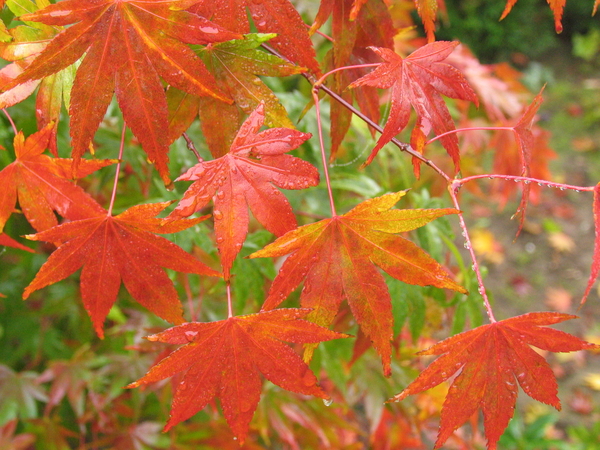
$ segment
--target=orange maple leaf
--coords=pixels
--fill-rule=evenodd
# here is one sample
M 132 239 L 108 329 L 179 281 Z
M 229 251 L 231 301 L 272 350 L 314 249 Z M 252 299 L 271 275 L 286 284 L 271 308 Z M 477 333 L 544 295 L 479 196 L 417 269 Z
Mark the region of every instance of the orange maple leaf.
M 90 144 L 95 133 L 115 92 L 125 120 L 158 170 L 163 180 L 168 184 L 168 135 L 164 132 L 168 127 L 167 104 L 163 86 L 159 77 L 181 90 L 201 96 L 212 96 L 225 101 L 230 101 L 218 88 L 203 63 L 186 44 L 204 44 L 240 38 L 239 34 L 228 31 L 195 14 L 179 10 L 190 5 L 192 1 L 118 0 L 65 0 L 33 13 L 21 16 L 19 20 L 39 22 L 49 25 L 69 26 L 57 35 L 20 75 L 2 84 L 0 90 L 5 91 L 24 83 L 49 76 L 69 66 L 84 56 L 75 78 L 71 94 L 70 113 L 71 118 L 70 127 L 74 160 L 76 164 Z
M 13 212 L 17 201 L 30 224 L 39 232 L 59 224 L 53 210 L 69 220 L 79 220 L 94 214 L 101 214 L 104 210 L 95 200 L 80 187 L 70 181 L 72 159 L 53 158 L 42 154 L 48 147 L 54 136 L 54 127 L 51 123 L 26 139 L 21 131 L 15 136 L 14 145 L 16 160 L 2 169 L 0 173 L 0 184 L 3 188 L 0 197 L 0 233 Z M 103 167 L 116 162 L 116 160 L 83 160 L 73 175 L 77 178 L 83 177 Z
M 441 422 L 435 448 L 440 448 L 447 439 L 480 408 L 483 412 L 485 432 L 488 450 L 496 450 L 498 441 L 513 415 L 519 385 L 532 398 L 560 410 L 560 402 L 557 396 L 557 384 L 554 374 L 546 360 L 529 346 L 553 352 L 568 352 L 599 347 L 564 332 L 543 327 L 572 319 L 577 316 L 551 312 L 535 312 L 488 324 L 449 338 L 418 354 L 421 355 L 441 355 L 405 389 L 389 401 L 400 401 L 406 397 L 429 389 L 451 378 L 458 372 L 458 376 L 453 380 L 442 409 Z
M 418 49 L 407 57 L 403 58 L 390 49 L 370 47 L 385 61 L 371 73 L 351 83 L 350 87 L 366 85 L 381 88 L 392 88 L 391 97 L 391 110 L 383 132 L 365 164 L 369 164 L 384 145 L 407 126 L 410 115 L 411 105 L 416 110 L 417 116 L 416 130 L 425 137 L 432 130 L 439 135 L 455 129 L 451 116 L 441 94 L 451 98 L 468 100 L 478 104 L 477 96 L 462 73 L 448 64 L 442 62 L 454 49 L 460 43 L 456 42 L 437 41 L 426 45 Z M 440 138 L 441 142 L 453 160 L 458 173 L 460 158 L 457 135 L 453 133 Z M 414 170 L 418 175 L 418 164 Z
M 382 358 L 385 375 L 390 376 L 392 325 L 393 320 L 390 295 L 382 274 L 376 269 L 375 264 L 393 277 L 409 284 L 428 285 L 465 292 L 434 259 L 410 241 L 394 234 L 416 229 L 441 216 L 458 213 L 456 209 L 400 210 L 389 210 L 406 192 L 399 192 L 364 201 L 346 214 L 301 227 L 289 232 L 250 257 L 275 257 L 289 254 L 273 283 L 262 309 L 269 310 L 276 307 L 306 278 L 301 297 L 301 306 L 314 309 L 307 318 L 320 325 L 329 325 L 336 316 L 340 303 L 346 299 L 361 329 L 371 340 L 375 348 Z
M 248 431 L 249 424 L 260 398 L 261 388 L 260 372 L 273 383 L 287 390 L 324 399 L 330 398 L 317 384 L 317 379 L 310 369 L 293 350 L 282 342 L 305 343 L 316 343 L 348 336 L 320 327 L 303 319 L 310 311 L 303 309 L 280 309 L 243 316 L 235 316 L 221 321 L 205 323 L 186 323 L 148 337 L 149 340 L 184 346 L 174 352 L 151 368 L 145 376 L 126 387 L 131 388 L 161 380 L 181 372 L 185 372 L 174 395 L 170 418 L 165 427 L 165 431 L 200 411 L 215 397 L 219 396 L 225 417 L 235 436 L 243 443 Z
M 32 240 L 48 241 L 59 245 L 40 269 L 33 281 L 26 287 L 23 296 L 25 300 L 33 292 L 63 279 L 83 267 L 80 284 L 83 303 L 99 336 L 103 338 L 103 322 L 115 301 L 122 281 L 133 298 L 149 310 L 167 321 L 178 324 L 183 322 L 182 310 L 177 293 L 172 282 L 161 266 L 182 272 L 213 276 L 220 275 L 168 240 L 153 233 L 174 233 L 191 227 L 207 217 L 185 220 L 168 221 L 154 217 L 171 203 L 165 203 L 137 205 L 116 216 L 108 215 L 106 211 L 89 218 L 62 224 L 48 230 L 27 237 Z
M 225 278 L 229 278 L 229 271 L 245 239 L 248 229 L 248 205 L 258 221 L 274 234 L 279 236 L 295 228 L 297 223 L 289 202 L 273 185 L 287 189 L 301 189 L 318 184 L 319 178 L 317 169 L 309 163 L 285 153 L 296 148 L 312 135 L 288 128 L 273 128 L 259 132 L 264 122 L 264 103 L 261 103 L 243 124 L 232 144 L 229 153 L 215 160 L 200 162 L 176 180 L 195 180 L 169 218 L 186 217 L 201 209 L 213 198 L 216 241 L 221 257 Z
M 415 0 L 417 11 L 422 21 L 427 35 L 427 39 L 429 43 L 434 42 L 435 40 L 435 22 L 438 10 L 438 0 Z M 443 7 L 443 0 L 441 0 Z

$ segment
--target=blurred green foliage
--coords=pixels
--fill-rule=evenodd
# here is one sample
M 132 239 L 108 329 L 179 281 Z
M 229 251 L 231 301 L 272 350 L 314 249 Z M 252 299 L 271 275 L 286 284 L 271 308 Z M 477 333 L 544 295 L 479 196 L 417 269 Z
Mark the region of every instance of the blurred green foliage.
M 523 61 L 514 55 L 520 53 L 530 59 L 537 59 L 563 45 L 571 46 L 571 39 L 577 35 L 586 35 L 599 27 L 598 18 L 592 16 L 593 1 L 567 1 L 563 17 L 563 32 L 559 36 L 555 32 L 552 12 L 544 0 L 519 0 L 505 19 L 499 21 L 505 6 L 505 1 L 490 2 L 486 0 L 445 0 L 449 16 L 446 21 L 442 20 L 436 35 L 438 39 L 456 39 L 467 44 L 482 62 L 488 63 L 514 59 Z

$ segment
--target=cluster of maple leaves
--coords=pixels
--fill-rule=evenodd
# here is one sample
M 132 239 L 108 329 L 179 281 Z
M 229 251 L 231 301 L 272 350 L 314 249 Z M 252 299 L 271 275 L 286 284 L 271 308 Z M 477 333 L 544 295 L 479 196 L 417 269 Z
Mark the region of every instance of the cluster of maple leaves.
M 299 227 L 289 202 L 279 189 L 303 189 L 320 184 L 319 171 L 310 163 L 288 154 L 312 136 L 294 129 L 285 109 L 259 76 L 285 76 L 302 73 L 313 82 L 323 74 L 310 37 L 331 17 L 332 46 L 322 70 L 352 65 L 351 69 L 333 74 L 327 88 L 339 94 L 331 103 L 331 158 L 335 158 L 355 113 L 346 106 L 356 100 L 361 114 L 376 124 L 379 120 L 379 89 L 390 89 L 391 108 L 385 126 L 366 163 L 373 161 L 379 150 L 409 125 L 412 110 L 417 114 L 410 140 L 415 176 L 419 176 L 426 146 L 438 138 L 452 160 L 455 176 L 460 170 L 460 151 L 455 124 L 443 97 L 477 105 L 481 101 L 491 118 L 505 121 L 505 128 L 513 132 L 519 166 L 509 171 L 523 177 L 547 175 L 542 167 L 535 175 L 530 170 L 536 149 L 535 115 L 541 101 L 541 93 L 523 112 L 482 94 L 486 86 L 472 86 L 459 65 L 471 62 L 467 54 L 455 64 L 448 64 L 459 43 L 434 41 L 436 2 L 416 0 L 429 41 L 404 58 L 394 50 L 393 35 L 398 28 L 383 0 L 323 0 L 310 29 L 288 1 L 128 0 L 63 0 L 56 3 L 6 0 L 6 4 L 22 23 L 11 28 L 0 25 L 0 56 L 11 63 L 0 70 L 0 107 L 11 107 L 37 90 L 36 111 L 39 131 L 26 138 L 20 131 L 14 139 L 15 161 L 0 171 L 0 232 L 17 205 L 37 233 L 26 237 L 57 246 L 23 293 L 23 298 L 80 270 L 81 297 L 97 335 L 104 338 L 104 323 L 122 284 L 138 303 L 175 326 L 147 339 L 181 346 L 129 387 L 145 385 L 184 372 L 175 392 L 166 430 L 196 414 L 217 396 L 234 435 L 243 443 L 261 395 L 261 375 L 286 390 L 328 399 L 308 365 L 317 343 L 349 336 L 328 329 L 345 300 L 363 335 L 379 353 L 386 377 L 391 373 L 393 327 L 392 298 L 380 269 L 403 283 L 467 292 L 440 263 L 402 235 L 443 216 L 460 214 L 459 209 L 393 209 L 405 191 L 366 200 L 344 214 L 337 215 L 332 197 L 332 217 Z M 483 412 L 488 448 L 493 450 L 512 415 L 519 386 L 534 399 L 560 408 L 555 379 L 547 363 L 530 346 L 558 353 L 593 348 L 592 344 L 546 326 L 574 318 L 562 313 L 532 313 L 485 325 L 444 340 L 421 354 L 440 355 L 419 377 L 392 400 L 397 401 L 447 381 L 452 382 L 444 405 L 436 449 L 480 408 Z M 166 186 L 172 183 L 168 165 L 169 146 L 198 118 L 213 160 L 201 161 L 174 181 L 194 181 L 167 217 L 157 217 L 170 203 L 135 205 L 113 216 L 113 200 L 107 210 L 73 181 L 121 160 L 84 158 L 114 95 L 127 125 Z M 209 323 L 185 322 L 176 289 L 164 269 L 224 278 L 229 294 L 233 264 L 246 240 L 250 214 L 278 239 L 250 257 L 286 257 L 259 313 L 236 317 L 229 302 L 229 318 Z M 212 269 L 175 244 L 158 235 L 184 231 L 209 217 L 188 218 L 211 203 L 215 240 L 221 259 L 222 273 Z M 72 159 L 58 158 L 57 130 L 63 105 L 69 112 Z M 299 308 L 277 308 L 302 283 Z M 531 187 L 523 182 L 520 212 L 524 214 Z M 598 243 L 588 293 L 600 267 Z M 558 31 L 563 5 L 552 3 Z M 305 345 L 303 359 L 285 342 Z M 21 246 L 3 233 L 1 244 Z M 595 217 L 600 216 L 596 189 Z M 516 2 L 508 0 L 504 16 Z M 258 48 L 268 43 L 271 53 Z

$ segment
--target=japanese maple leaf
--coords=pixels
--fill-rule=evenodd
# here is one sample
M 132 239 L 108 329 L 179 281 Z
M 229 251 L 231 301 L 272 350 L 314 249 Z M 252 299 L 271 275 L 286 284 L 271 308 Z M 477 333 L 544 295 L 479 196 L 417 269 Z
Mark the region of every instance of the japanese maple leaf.
M 56 157 L 58 153 L 56 139 L 58 124 L 63 103 L 69 109 L 70 93 L 75 73 L 75 66 L 70 66 L 55 74 L 50 75 L 41 80 L 31 80 L 6 91 L 0 94 L 0 108 L 10 107 L 25 99 L 39 86 L 35 108 L 38 127 L 40 129 L 53 122 L 53 136 L 49 143 L 49 149 Z M 63 27 L 54 27 L 34 22 L 6 29 L 4 23 L 0 24 L 0 34 L 5 35 L 0 37 L 0 57 L 8 61 L 15 61 L 0 69 L 0 85 L 8 83 L 21 74 L 24 70 L 44 49 L 54 36 L 60 31 Z M 14 2 L 9 2 L 8 6 L 12 13 L 17 16 L 37 11 L 37 5 L 33 2 Z
M 100 214 L 105 210 L 80 187 L 70 181 L 72 159 L 51 158 L 43 153 L 48 147 L 54 136 L 54 127 L 51 123 L 26 139 L 21 131 L 15 136 L 14 143 L 16 160 L 0 171 L 0 184 L 3 188 L 0 197 L 0 231 L 2 231 L 18 200 L 20 207 L 30 224 L 39 232 L 58 224 L 54 211 L 63 217 L 72 220 L 87 218 L 92 214 Z M 79 179 L 103 167 L 116 162 L 115 160 L 83 160 L 74 174 Z
M 495 173 L 538 177 L 547 180 L 550 174 L 547 167 L 548 161 L 553 156 L 553 152 L 547 148 L 545 136 L 541 130 L 533 128 L 536 120 L 536 114 L 543 100 L 542 95 L 544 86 L 540 91 L 531 104 L 525 108 L 522 115 L 512 127 L 514 139 L 508 141 L 502 130 L 495 140 L 497 148 L 494 169 Z M 522 194 L 520 203 L 515 216 L 519 215 L 520 221 L 517 236 L 523 227 L 527 205 L 531 189 L 531 183 L 522 183 Z M 504 195 L 509 195 L 512 191 L 512 187 L 504 187 Z
M 164 130 L 168 128 L 167 105 L 164 90 L 159 77 L 179 89 L 202 96 L 206 95 L 230 101 L 215 85 L 214 80 L 201 61 L 186 44 L 206 44 L 241 37 L 236 33 L 227 31 L 203 18 L 189 12 L 177 10 L 190 5 L 191 1 L 123 0 L 64 0 L 31 14 L 21 15 L 20 20 L 39 22 L 49 25 L 71 25 L 59 33 L 21 74 L 0 86 L 3 92 L 21 84 L 47 77 L 69 66 L 84 56 L 76 75 L 71 93 L 70 114 L 70 129 L 75 164 L 90 145 L 93 137 L 115 92 L 125 120 L 158 170 L 165 183 L 169 182 L 167 162 L 168 137 Z
M 477 96 L 461 72 L 442 61 L 450 54 L 459 43 L 455 42 L 438 41 L 423 46 L 404 59 L 388 48 L 370 48 L 385 61 L 372 72 L 352 83 L 350 87 L 367 85 L 382 88 L 392 88 L 391 97 L 391 110 L 382 134 L 368 159 L 366 165 L 371 162 L 379 150 L 397 134 L 405 128 L 409 121 L 411 104 L 417 114 L 417 123 L 415 127 L 419 134 L 426 136 L 432 129 L 438 135 L 455 129 L 451 116 L 441 94 L 451 98 L 468 100 L 478 104 Z M 460 157 L 456 133 L 441 137 L 441 143 L 452 158 L 458 173 Z
M 393 38 L 397 31 L 394 26 L 388 7 L 382 0 L 359 1 L 349 0 L 322 0 L 310 32 L 313 33 L 331 17 L 331 34 L 335 44 L 325 57 L 328 70 L 344 66 L 352 66 L 378 62 L 377 55 L 366 48 L 370 46 L 394 48 Z M 347 89 L 350 83 L 365 75 L 369 69 L 363 68 L 354 68 L 335 73 L 328 86 L 350 103 L 356 100 L 361 112 L 375 122 L 379 122 L 380 114 L 379 95 L 376 88 L 369 86 L 360 86 L 352 90 Z M 349 130 L 353 113 L 338 101 L 331 99 L 331 144 L 330 159 L 334 160 L 346 134 Z
M 275 34 L 247 34 L 244 39 L 214 44 L 209 47 L 199 47 L 197 52 L 215 78 L 219 88 L 235 101 L 232 105 L 207 97 L 198 97 L 192 94 L 183 93 L 175 89 L 171 89 L 166 93 L 169 103 L 171 139 L 176 139 L 187 129 L 194 118 L 200 113 L 203 134 L 214 157 L 220 157 L 227 153 L 238 128 L 246 114 L 250 114 L 262 100 L 265 104 L 265 125 L 269 127 L 279 127 L 294 128 L 284 108 L 268 86 L 262 82 L 259 76 L 280 77 L 301 73 L 305 70 L 257 48 L 263 43 L 273 38 Z
M 324 399 L 329 398 L 317 384 L 317 379 L 300 357 L 283 342 L 302 343 L 317 343 L 347 336 L 318 326 L 303 319 L 310 311 L 301 309 L 281 309 L 245 316 L 235 316 L 221 321 L 206 323 L 186 323 L 148 337 L 149 340 L 173 344 L 186 344 L 152 367 L 145 376 L 127 387 L 131 388 L 161 380 L 181 372 L 185 372 L 174 395 L 170 417 L 165 427 L 165 432 L 178 423 L 189 418 L 201 410 L 215 397 L 219 396 L 225 417 L 234 434 L 242 444 L 247 434 L 249 424 L 260 398 L 261 388 L 260 372 L 273 383 L 287 390 Z
M 367 200 L 345 214 L 304 226 L 289 232 L 250 257 L 276 257 L 289 254 L 273 283 L 262 309 L 270 310 L 276 307 L 305 279 L 300 306 L 313 309 L 308 319 L 320 325 L 329 325 L 336 315 L 341 302 L 346 299 L 352 312 L 365 335 L 369 337 L 382 359 L 386 376 L 390 375 L 391 341 L 393 332 L 391 298 L 383 276 L 375 266 L 379 267 L 393 277 L 409 284 L 428 285 L 465 292 L 464 288 L 456 284 L 442 267 L 426 253 L 410 241 L 394 234 L 416 229 L 441 216 L 457 213 L 456 209 L 402 210 L 390 210 L 406 192 L 398 192 Z
M 568 352 L 598 347 L 567 333 L 544 327 L 577 317 L 572 315 L 550 312 L 535 312 L 485 325 L 449 338 L 420 353 L 422 355 L 441 355 L 404 390 L 389 401 L 399 401 L 410 395 L 427 390 L 451 378 L 458 372 L 458 376 L 453 380 L 442 409 L 440 428 L 435 448 L 440 448 L 456 429 L 464 423 L 480 408 L 483 412 L 485 432 L 489 450 L 496 449 L 498 441 L 513 415 L 519 385 L 532 398 L 560 410 L 560 402 L 557 396 L 557 385 L 553 371 L 543 357 L 529 346 L 553 352 Z
M 289 60 L 301 67 L 307 68 L 316 75 L 320 73 L 319 66 L 315 58 L 315 50 L 308 33 L 308 29 L 297 10 L 289 0 L 196 0 L 195 4 L 189 10 L 207 18 L 229 30 L 242 34 L 248 34 L 251 30 L 248 18 L 249 13 L 258 32 L 268 34 L 273 33 L 278 34 L 276 38 L 270 41 L 270 44 Z
M 188 228 L 207 218 L 169 221 L 154 217 L 170 204 L 166 203 L 137 205 L 116 216 L 108 215 L 106 211 L 84 219 L 62 224 L 45 231 L 27 237 L 32 240 L 52 242 L 58 246 L 41 268 L 34 279 L 25 289 L 23 297 L 27 298 L 35 291 L 65 278 L 82 267 L 80 286 L 83 303 L 99 336 L 103 338 L 103 322 L 115 301 L 122 281 L 133 298 L 153 313 L 170 322 L 179 324 L 183 322 L 182 312 L 177 293 L 172 282 L 161 266 L 182 272 L 213 276 L 220 275 L 171 242 L 154 233 L 174 233 Z
M 229 278 L 230 268 L 244 241 L 248 230 L 248 205 L 256 219 L 277 237 L 297 227 L 297 223 L 289 202 L 273 185 L 286 189 L 301 189 L 318 184 L 319 178 L 317 169 L 309 163 L 284 153 L 296 148 L 312 135 L 287 128 L 276 128 L 259 131 L 264 122 L 265 106 L 262 102 L 242 125 L 230 149 L 229 153 L 218 159 L 200 162 L 176 180 L 195 180 L 185 193 L 183 198 L 169 217 L 174 218 L 187 217 L 202 208 L 213 198 L 216 241 L 221 257 L 225 278 Z

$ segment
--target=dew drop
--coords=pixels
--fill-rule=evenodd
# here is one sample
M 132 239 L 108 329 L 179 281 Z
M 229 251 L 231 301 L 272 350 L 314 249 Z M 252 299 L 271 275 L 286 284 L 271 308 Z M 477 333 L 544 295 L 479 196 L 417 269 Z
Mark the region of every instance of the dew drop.
M 580 193 L 580 190 L 574 190 L 575 193 Z
M 233 439 L 235 442 L 237 439 L 237 437 L 234 436 Z
M 333 402 L 334 401 L 330 398 L 328 399 L 323 399 L 323 402 L 325 406 L 330 406 Z
M 218 210 L 214 210 L 213 213 L 213 215 L 216 220 L 220 220 L 223 219 L 223 214 L 222 212 Z
M 470 249 L 470 246 L 468 242 L 464 242 L 464 248 L 466 249 Z
M 484 288 L 480 286 L 478 289 L 479 294 L 482 295 L 484 294 L 485 290 Z
M 220 191 L 218 192 L 217 193 L 217 198 L 222 200 L 225 196 L 225 195 L 224 191 Z
M 185 334 L 186 338 L 190 341 L 194 340 L 193 339 L 197 334 L 197 332 L 195 331 L 186 331 Z
M 471 266 L 472 271 L 475 271 L 476 269 L 475 265 L 474 264 L 472 265 Z
M 496 177 L 493 176 L 489 176 L 488 179 L 492 180 Z
M 563 191 L 567 188 L 560 186 L 562 187 L 559 187 L 560 190 Z
M 524 184 L 530 184 L 530 181 L 528 180 L 524 180 Z
M 445 378 L 446 376 L 447 378 L 447 373 L 442 371 L 441 374 L 441 376 Z
M 224 238 L 222 237 L 218 237 L 216 240 L 217 243 L 220 243 L 224 242 Z
M 538 184 L 537 182 L 538 186 L 542 187 L 543 185 L 544 187 L 544 183 L 538 182 Z

